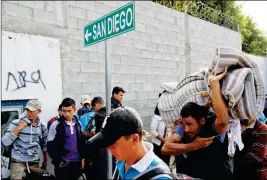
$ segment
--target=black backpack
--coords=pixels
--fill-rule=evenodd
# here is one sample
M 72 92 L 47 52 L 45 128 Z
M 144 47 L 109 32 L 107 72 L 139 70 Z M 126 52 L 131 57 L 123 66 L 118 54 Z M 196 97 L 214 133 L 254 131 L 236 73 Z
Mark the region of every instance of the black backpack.
M 1 155 L 5 157 L 10 158 L 11 157 L 11 153 L 13 146 L 13 142 L 11 145 L 7 147 L 3 147 L 2 145 L 1 150 Z M 4 133 L 5 135 L 6 131 L 6 129 Z
M 174 180 L 176 180 L 177 179 L 171 171 L 165 168 L 164 169 L 160 167 L 157 167 L 145 173 L 136 179 L 137 180 L 149 180 L 155 178 L 157 176 L 163 175 L 167 175 L 171 177 Z
M 162 175 L 166 175 L 170 176 L 173 180 L 177 180 L 177 178 L 175 176 L 168 168 L 160 166 L 155 166 L 153 167 L 149 169 L 148 169 L 135 177 L 134 179 L 139 180 L 147 180 L 152 179 L 158 176 Z M 120 179 L 120 178 L 117 168 L 116 169 L 114 173 L 113 179 L 115 180 Z

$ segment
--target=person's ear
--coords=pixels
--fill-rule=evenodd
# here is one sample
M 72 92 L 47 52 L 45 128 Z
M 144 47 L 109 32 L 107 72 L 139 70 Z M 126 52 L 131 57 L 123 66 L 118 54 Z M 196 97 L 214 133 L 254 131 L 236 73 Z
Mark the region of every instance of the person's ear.
M 207 122 L 206 121 L 205 118 L 201 118 L 200 120 L 200 124 L 203 125 Z
M 41 113 L 43 111 L 39 109 L 39 113 Z
M 132 134 L 131 137 L 134 144 L 136 144 L 139 140 L 139 135 L 137 134 Z

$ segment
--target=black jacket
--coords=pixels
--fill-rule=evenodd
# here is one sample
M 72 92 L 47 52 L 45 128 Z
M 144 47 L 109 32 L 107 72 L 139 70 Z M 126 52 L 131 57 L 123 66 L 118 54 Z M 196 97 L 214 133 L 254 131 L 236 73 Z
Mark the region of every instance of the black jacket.
M 112 110 L 122 106 L 122 104 L 117 101 L 117 100 L 112 97 L 111 98 L 111 108 Z
M 52 160 L 52 165 L 53 163 L 56 167 L 60 163 L 62 158 L 65 154 L 64 145 L 64 140 L 66 136 L 63 122 L 65 121 L 64 117 L 60 117 L 57 121 L 58 121 L 58 123 L 55 129 L 56 129 L 56 134 L 53 140 L 47 142 L 47 149 L 48 153 Z M 76 132 L 78 148 L 80 159 L 80 160 L 85 157 L 85 141 L 82 135 L 81 128 L 81 126 L 76 116 L 74 116 L 73 122 L 77 123 L 76 124 Z M 48 133 L 52 133 L 52 130 L 51 132 Z
M 100 132 L 100 131 L 102 127 L 102 125 L 106 116 L 106 107 L 102 107 L 98 112 L 96 112 L 94 119 L 95 119 L 96 133 Z

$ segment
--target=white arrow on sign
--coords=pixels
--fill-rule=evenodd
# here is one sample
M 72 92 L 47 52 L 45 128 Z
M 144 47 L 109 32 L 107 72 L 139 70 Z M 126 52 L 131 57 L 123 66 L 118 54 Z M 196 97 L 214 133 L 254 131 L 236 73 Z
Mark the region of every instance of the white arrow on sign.
M 86 33 L 84 37 L 85 37 L 86 41 L 88 41 L 88 36 L 89 38 L 92 34 L 90 31 L 90 34 L 88 28 L 86 32 Z

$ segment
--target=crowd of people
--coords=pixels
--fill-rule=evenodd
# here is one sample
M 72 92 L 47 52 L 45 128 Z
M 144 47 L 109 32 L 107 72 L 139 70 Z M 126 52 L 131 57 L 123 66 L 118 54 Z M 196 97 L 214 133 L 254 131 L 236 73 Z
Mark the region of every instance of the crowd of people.
M 77 110 L 77 103 L 71 98 L 64 98 L 58 108 L 58 115 L 50 119 L 46 126 L 38 119 L 42 109 L 41 104 L 38 100 L 31 100 L 27 103 L 25 116 L 13 121 L 9 126 L 1 142 L 4 151 L 10 151 L 10 179 L 22 179 L 24 173 L 40 175 L 47 166 L 47 160 L 49 155 L 55 168 L 55 179 L 67 179 L 74 180 L 78 178 L 83 171 L 88 179 L 107 179 L 107 172 L 108 166 L 106 162 L 108 155 L 108 151 L 112 154 L 113 174 L 113 179 L 190 179 L 197 178 L 211 180 L 218 180 L 251 179 L 260 180 L 267 179 L 267 126 L 258 119 L 231 120 L 228 115 L 228 111 L 221 93 L 220 80 L 226 75 L 226 71 L 218 76 L 210 75 L 209 82 L 211 89 L 211 95 L 205 107 L 190 101 L 183 107 L 180 114 L 182 118 L 175 120 L 174 129 L 169 128 L 161 118 L 158 106 L 155 107 L 154 114 L 151 121 L 150 132 L 153 136 L 152 143 L 143 140 L 144 136 L 143 122 L 135 109 L 123 106 L 122 102 L 125 91 L 120 87 L 114 87 L 111 99 L 111 113 L 107 115 L 104 100 L 99 96 L 92 98 L 88 95 L 83 95 L 80 102 L 82 107 Z M 233 141 L 236 132 L 231 132 L 230 123 L 240 121 L 242 138 Z M 175 156 L 176 174 L 173 174 L 169 167 L 170 163 L 170 156 Z M 39 155 L 40 149 L 43 154 L 43 163 L 41 168 L 39 165 L 40 157 Z M 235 151 L 232 155 L 228 155 L 231 149 Z M 210 106 L 214 109 L 214 113 L 209 111 Z

